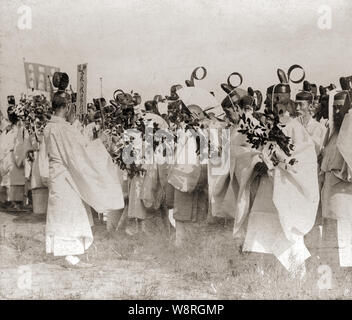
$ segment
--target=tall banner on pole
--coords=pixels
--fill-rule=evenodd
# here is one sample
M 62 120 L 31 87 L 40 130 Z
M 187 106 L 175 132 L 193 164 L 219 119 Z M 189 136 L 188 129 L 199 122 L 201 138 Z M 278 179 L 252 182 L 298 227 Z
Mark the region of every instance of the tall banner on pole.
M 24 62 L 25 75 L 26 79 L 26 85 L 28 89 L 43 91 L 50 92 L 51 87 L 50 82 L 54 73 L 60 71 L 60 69 L 56 67 L 39 64 L 36 63 Z
M 87 96 L 87 63 L 83 64 L 79 64 L 77 67 L 77 112 L 80 116 L 87 113 L 87 102 L 86 104 Z

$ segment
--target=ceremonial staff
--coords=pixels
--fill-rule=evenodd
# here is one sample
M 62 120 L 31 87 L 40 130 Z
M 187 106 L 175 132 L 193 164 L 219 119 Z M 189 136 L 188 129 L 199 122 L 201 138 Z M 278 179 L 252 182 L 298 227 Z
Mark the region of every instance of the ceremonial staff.
M 27 83 L 25 84 L 27 96 L 29 95 L 28 92 L 28 88 Z M 23 57 L 23 62 L 25 67 L 25 57 Z M 27 82 L 26 73 L 25 75 L 25 79 L 26 77 L 25 81 Z
M 104 112 L 102 106 L 101 99 L 103 98 L 102 91 L 102 77 L 100 77 L 100 82 L 101 96 L 99 100 L 100 111 L 101 115 L 102 123 L 102 129 L 105 130 Z
M 47 75 L 50 86 L 50 100 L 52 101 L 54 93 L 54 91 L 52 83 L 49 75 Z

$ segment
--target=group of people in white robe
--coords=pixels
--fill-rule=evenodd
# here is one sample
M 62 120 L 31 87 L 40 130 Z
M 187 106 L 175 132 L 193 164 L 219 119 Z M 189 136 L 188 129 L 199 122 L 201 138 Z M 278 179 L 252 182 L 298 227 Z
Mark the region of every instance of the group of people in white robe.
M 289 83 L 281 83 L 268 88 L 264 109 L 270 110 L 278 117 L 283 133 L 294 147 L 291 154 L 295 161 L 293 166 L 270 165 L 263 153 L 264 146 L 254 147 L 243 132 L 243 119 L 250 119 L 254 124 L 266 121 L 259 102 L 251 93 L 238 88 L 222 86 L 227 95 L 221 104 L 223 114 L 206 110 L 209 106 L 183 100 L 184 106 L 204 129 L 229 129 L 228 161 L 200 161 L 196 140 L 190 137 L 184 146 L 197 160 L 191 163 L 168 163 L 146 164 L 143 173 L 131 176 L 113 162 L 109 152 L 114 144 L 103 130 L 101 112 L 106 104 L 105 100 L 100 101 L 101 110 L 96 111 L 94 105 L 90 105 L 85 124 L 73 117 L 65 91 L 57 91 L 52 100 L 52 114 L 41 136 L 29 134 L 14 111 L 14 106 L 8 106 L 8 120 L 1 115 L 0 157 L 1 203 L 3 209 L 21 210 L 26 204 L 26 190 L 47 189 L 46 236 L 46 252 L 65 257 L 65 263 L 70 266 L 85 267 L 90 266 L 78 259 L 93 243 L 93 212 L 104 215 L 109 231 L 122 230 L 129 235 L 154 233 L 150 225 L 154 217 L 160 217 L 166 229 L 175 229 L 175 246 L 180 247 L 196 239 L 203 225 L 217 218 L 233 222 L 233 236 L 241 241 L 241 250 L 273 255 L 292 275 L 302 277 L 305 273 L 305 262 L 311 256 L 306 239 L 313 239 L 313 255 L 323 255 L 321 248 L 334 248 L 339 266 L 351 268 L 352 264 L 352 140 L 351 90 L 323 90 L 319 96 L 312 90 L 299 91 L 293 102 L 290 98 L 291 91 Z M 168 129 L 174 125 L 170 121 L 170 109 L 164 106 L 182 99 L 177 93 L 181 86 L 173 86 L 166 103 L 155 99 L 146 103 L 144 117 L 156 123 L 159 128 Z M 26 159 L 29 151 L 34 152 L 34 160 L 29 166 Z M 176 142 L 176 155 L 181 148 Z

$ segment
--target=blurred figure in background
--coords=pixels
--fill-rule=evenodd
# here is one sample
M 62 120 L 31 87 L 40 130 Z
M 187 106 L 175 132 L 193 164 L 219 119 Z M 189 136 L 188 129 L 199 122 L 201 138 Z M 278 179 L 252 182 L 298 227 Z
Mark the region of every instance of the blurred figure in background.
M 7 201 L 6 206 L 13 211 L 20 211 L 23 207 L 25 178 L 24 169 L 24 161 L 26 154 L 26 144 L 28 148 L 28 138 L 25 133 L 25 131 L 18 116 L 16 115 L 14 106 L 10 105 L 8 108 L 8 118 L 11 124 L 1 133 L 0 150 L 0 173 L 2 178 L 1 182 L 1 186 L 6 188 L 7 196 Z
M 352 214 L 351 210 L 352 202 L 352 154 L 351 150 L 352 132 L 352 115 L 350 111 L 351 105 L 351 101 L 350 92 L 346 91 L 335 93 L 333 104 L 333 118 L 334 128 L 323 151 L 321 170 L 324 175 L 324 181 L 321 194 L 323 225 L 323 253 L 327 263 L 331 264 L 335 263 L 342 267 L 352 267 Z

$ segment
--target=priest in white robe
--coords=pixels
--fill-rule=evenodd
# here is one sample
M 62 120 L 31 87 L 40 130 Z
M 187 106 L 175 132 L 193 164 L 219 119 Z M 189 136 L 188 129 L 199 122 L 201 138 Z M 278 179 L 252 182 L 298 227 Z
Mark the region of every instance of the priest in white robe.
M 314 147 L 314 143 L 307 132 L 298 121 L 290 117 L 285 104 L 277 104 L 276 111 L 280 116 L 280 122 L 286 126 L 282 129 L 284 134 L 290 138 L 295 147 L 292 157 L 298 161 L 290 170 L 281 165 L 268 167 L 262 150 L 253 149 L 246 140 L 246 135 L 238 134 L 232 150 L 235 154 L 235 174 L 239 188 L 235 210 L 234 236 L 245 234 L 243 251 L 273 254 L 288 271 L 294 276 L 303 276 L 305 272 L 305 261 L 310 255 L 304 243 L 304 235 L 308 233 L 314 225 L 319 201 L 319 193 L 317 171 L 317 159 Z
M 91 245 L 93 241 L 91 226 L 92 221 L 88 214 L 84 203 L 88 204 L 98 212 L 106 212 L 123 208 L 124 202 L 121 187 L 115 166 L 105 148 L 99 139 L 87 144 L 86 139 L 69 123 L 65 119 L 67 111 L 67 99 L 64 93 L 59 93 L 54 96 L 52 104 L 54 113 L 44 131 L 44 141 L 48 158 L 49 171 L 48 183 L 49 193 L 46 232 L 46 253 L 52 253 L 56 256 L 66 256 L 66 263 L 70 266 L 87 266 L 76 256 L 83 254 Z
M 305 91 L 300 91 L 296 96 L 296 103 L 298 106 L 301 115 L 298 119 L 309 134 L 314 142 L 317 155 L 319 155 L 321 151 L 326 132 L 327 132 L 327 127 L 322 123 L 317 121 L 313 116 L 313 93 Z
M 21 206 L 23 205 L 24 195 L 25 176 L 24 171 L 24 161 L 26 153 L 30 146 L 29 143 L 29 137 L 21 124 L 20 120 L 14 111 L 14 107 L 10 106 L 8 110 L 8 115 L 11 125 L 2 132 L 0 142 L 0 173 L 2 177 L 1 184 L 2 187 L 6 188 L 7 196 L 7 200 L 10 204 L 10 208 L 16 211 L 21 210 Z
M 351 211 L 352 201 L 352 154 L 351 150 L 352 132 L 352 125 L 351 102 L 350 93 L 346 91 L 342 91 L 334 95 L 333 110 L 333 119 L 334 127 L 327 144 L 324 149 L 321 170 L 324 175 L 324 182 L 322 190 L 323 239 L 323 244 L 322 253 L 323 257 L 329 265 L 337 264 L 342 267 L 352 267 L 352 215 Z
M 298 119 L 303 126 L 307 131 L 314 143 L 316 152 L 318 159 L 321 159 L 321 155 L 325 138 L 327 134 L 327 126 L 322 122 L 318 122 L 314 116 L 314 110 L 316 110 L 313 105 L 314 101 L 312 92 L 304 91 L 300 91 L 296 96 L 296 103 L 301 114 Z M 313 250 L 315 254 L 319 255 L 319 248 L 321 244 L 322 238 L 322 222 L 321 203 L 319 203 L 318 211 L 314 227 L 305 238 L 307 246 Z M 322 175 L 319 175 L 320 169 L 320 163 L 318 160 L 318 176 L 319 188 L 321 191 L 322 185 Z

